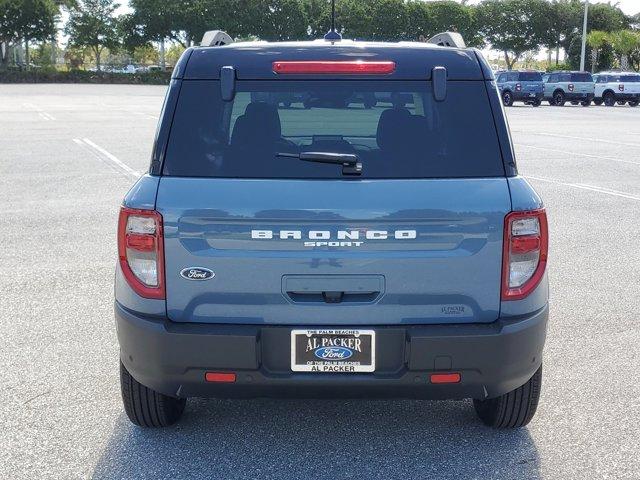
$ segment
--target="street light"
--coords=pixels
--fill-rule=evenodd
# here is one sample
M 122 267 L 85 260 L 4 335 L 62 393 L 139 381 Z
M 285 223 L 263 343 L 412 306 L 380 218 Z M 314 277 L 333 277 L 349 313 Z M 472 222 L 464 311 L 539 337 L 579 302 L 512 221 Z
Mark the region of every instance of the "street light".
M 587 32 L 587 24 L 588 12 L 589 0 L 585 0 L 585 5 L 583 25 L 582 39 L 581 54 L 580 67 L 580 71 L 585 71 L 586 42 Z

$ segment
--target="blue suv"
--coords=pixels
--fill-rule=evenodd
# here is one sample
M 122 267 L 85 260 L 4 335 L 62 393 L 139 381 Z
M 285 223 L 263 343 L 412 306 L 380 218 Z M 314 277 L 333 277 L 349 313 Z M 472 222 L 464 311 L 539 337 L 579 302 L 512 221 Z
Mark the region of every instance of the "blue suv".
M 496 73 L 496 81 L 504 106 L 512 106 L 514 102 L 519 101 L 536 107 L 540 106 L 544 97 L 544 84 L 541 72 L 529 71 L 505 71 Z
M 527 425 L 536 411 L 541 388 L 542 356 L 548 322 L 547 219 L 541 199 L 517 170 L 509 131 L 492 71 L 478 50 L 417 43 L 368 43 L 343 40 L 279 43 L 259 42 L 188 48 L 176 65 L 161 114 L 149 169 L 126 195 L 119 216 L 115 308 L 124 409 L 133 424 L 149 427 L 169 426 L 181 418 L 188 397 L 383 397 L 440 399 L 471 399 L 482 422 L 501 429 Z M 375 97 L 375 106 L 362 101 Z

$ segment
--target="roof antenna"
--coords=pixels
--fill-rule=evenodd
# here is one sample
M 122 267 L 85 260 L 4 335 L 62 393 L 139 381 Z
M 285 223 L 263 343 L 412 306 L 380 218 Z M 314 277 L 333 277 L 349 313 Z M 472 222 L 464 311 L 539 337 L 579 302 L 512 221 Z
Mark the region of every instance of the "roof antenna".
M 336 31 L 335 26 L 335 0 L 331 0 L 331 29 L 325 34 L 324 38 L 325 40 L 334 42 L 336 41 L 340 41 L 342 38 L 341 34 Z

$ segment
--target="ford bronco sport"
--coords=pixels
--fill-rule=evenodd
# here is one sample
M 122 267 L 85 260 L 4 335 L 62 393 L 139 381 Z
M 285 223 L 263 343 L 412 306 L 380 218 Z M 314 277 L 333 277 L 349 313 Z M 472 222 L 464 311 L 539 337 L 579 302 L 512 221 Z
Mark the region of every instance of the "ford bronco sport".
M 628 103 L 632 107 L 636 107 L 640 102 L 640 74 L 633 72 L 602 72 L 594 76 L 595 85 L 594 102 L 597 105 L 613 106 L 617 103 L 622 104 Z
M 164 102 L 149 169 L 126 195 L 120 212 L 118 234 L 119 256 L 115 280 L 115 314 L 120 350 L 121 388 L 125 411 L 134 424 L 150 427 L 167 426 L 181 418 L 188 397 L 385 397 L 439 399 L 471 399 L 482 422 L 500 428 L 525 426 L 537 411 L 548 310 L 546 214 L 539 196 L 517 171 L 511 138 L 493 73 L 478 50 L 419 43 L 375 43 L 322 40 L 284 43 L 253 42 L 188 48 L 177 64 Z M 375 97 L 376 105 L 363 103 Z
M 544 86 L 542 73 L 534 71 L 506 71 L 502 72 L 496 72 L 496 81 L 504 106 L 512 106 L 514 102 L 518 101 L 535 106 L 540 106 L 544 95 Z
M 544 98 L 548 101 L 551 106 L 564 106 L 568 100 L 574 105 L 580 104 L 586 107 L 590 105 L 594 97 L 594 84 L 592 75 L 588 72 L 568 71 L 555 71 L 545 75 L 544 92 Z

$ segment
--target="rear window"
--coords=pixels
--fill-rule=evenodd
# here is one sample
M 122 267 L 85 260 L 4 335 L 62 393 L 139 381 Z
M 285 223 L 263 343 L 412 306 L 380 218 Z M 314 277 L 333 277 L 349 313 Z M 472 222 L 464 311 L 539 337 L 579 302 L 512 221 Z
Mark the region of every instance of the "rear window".
M 593 82 L 593 78 L 591 74 L 587 73 L 571 73 L 571 77 L 570 81 L 573 82 Z
M 640 82 L 640 75 L 623 75 L 619 78 L 621 82 L 629 83 Z
M 163 175 L 228 178 L 345 178 L 339 165 L 304 161 L 277 153 L 296 154 L 304 152 L 345 153 L 356 155 L 363 166 L 361 175 L 353 178 L 402 178 L 487 177 L 504 176 L 504 169 L 487 93 L 483 82 L 465 81 L 448 81 L 446 101 L 435 102 L 429 81 L 292 81 L 237 81 L 235 100 L 222 102 L 219 81 L 184 80 L 182 86 L 172 125 L 163 168 Z
M 519 77 L 520 81 L 532 81 L 541 82 L 542 80 L 542 74 L 538 72 L 520 72 Z

